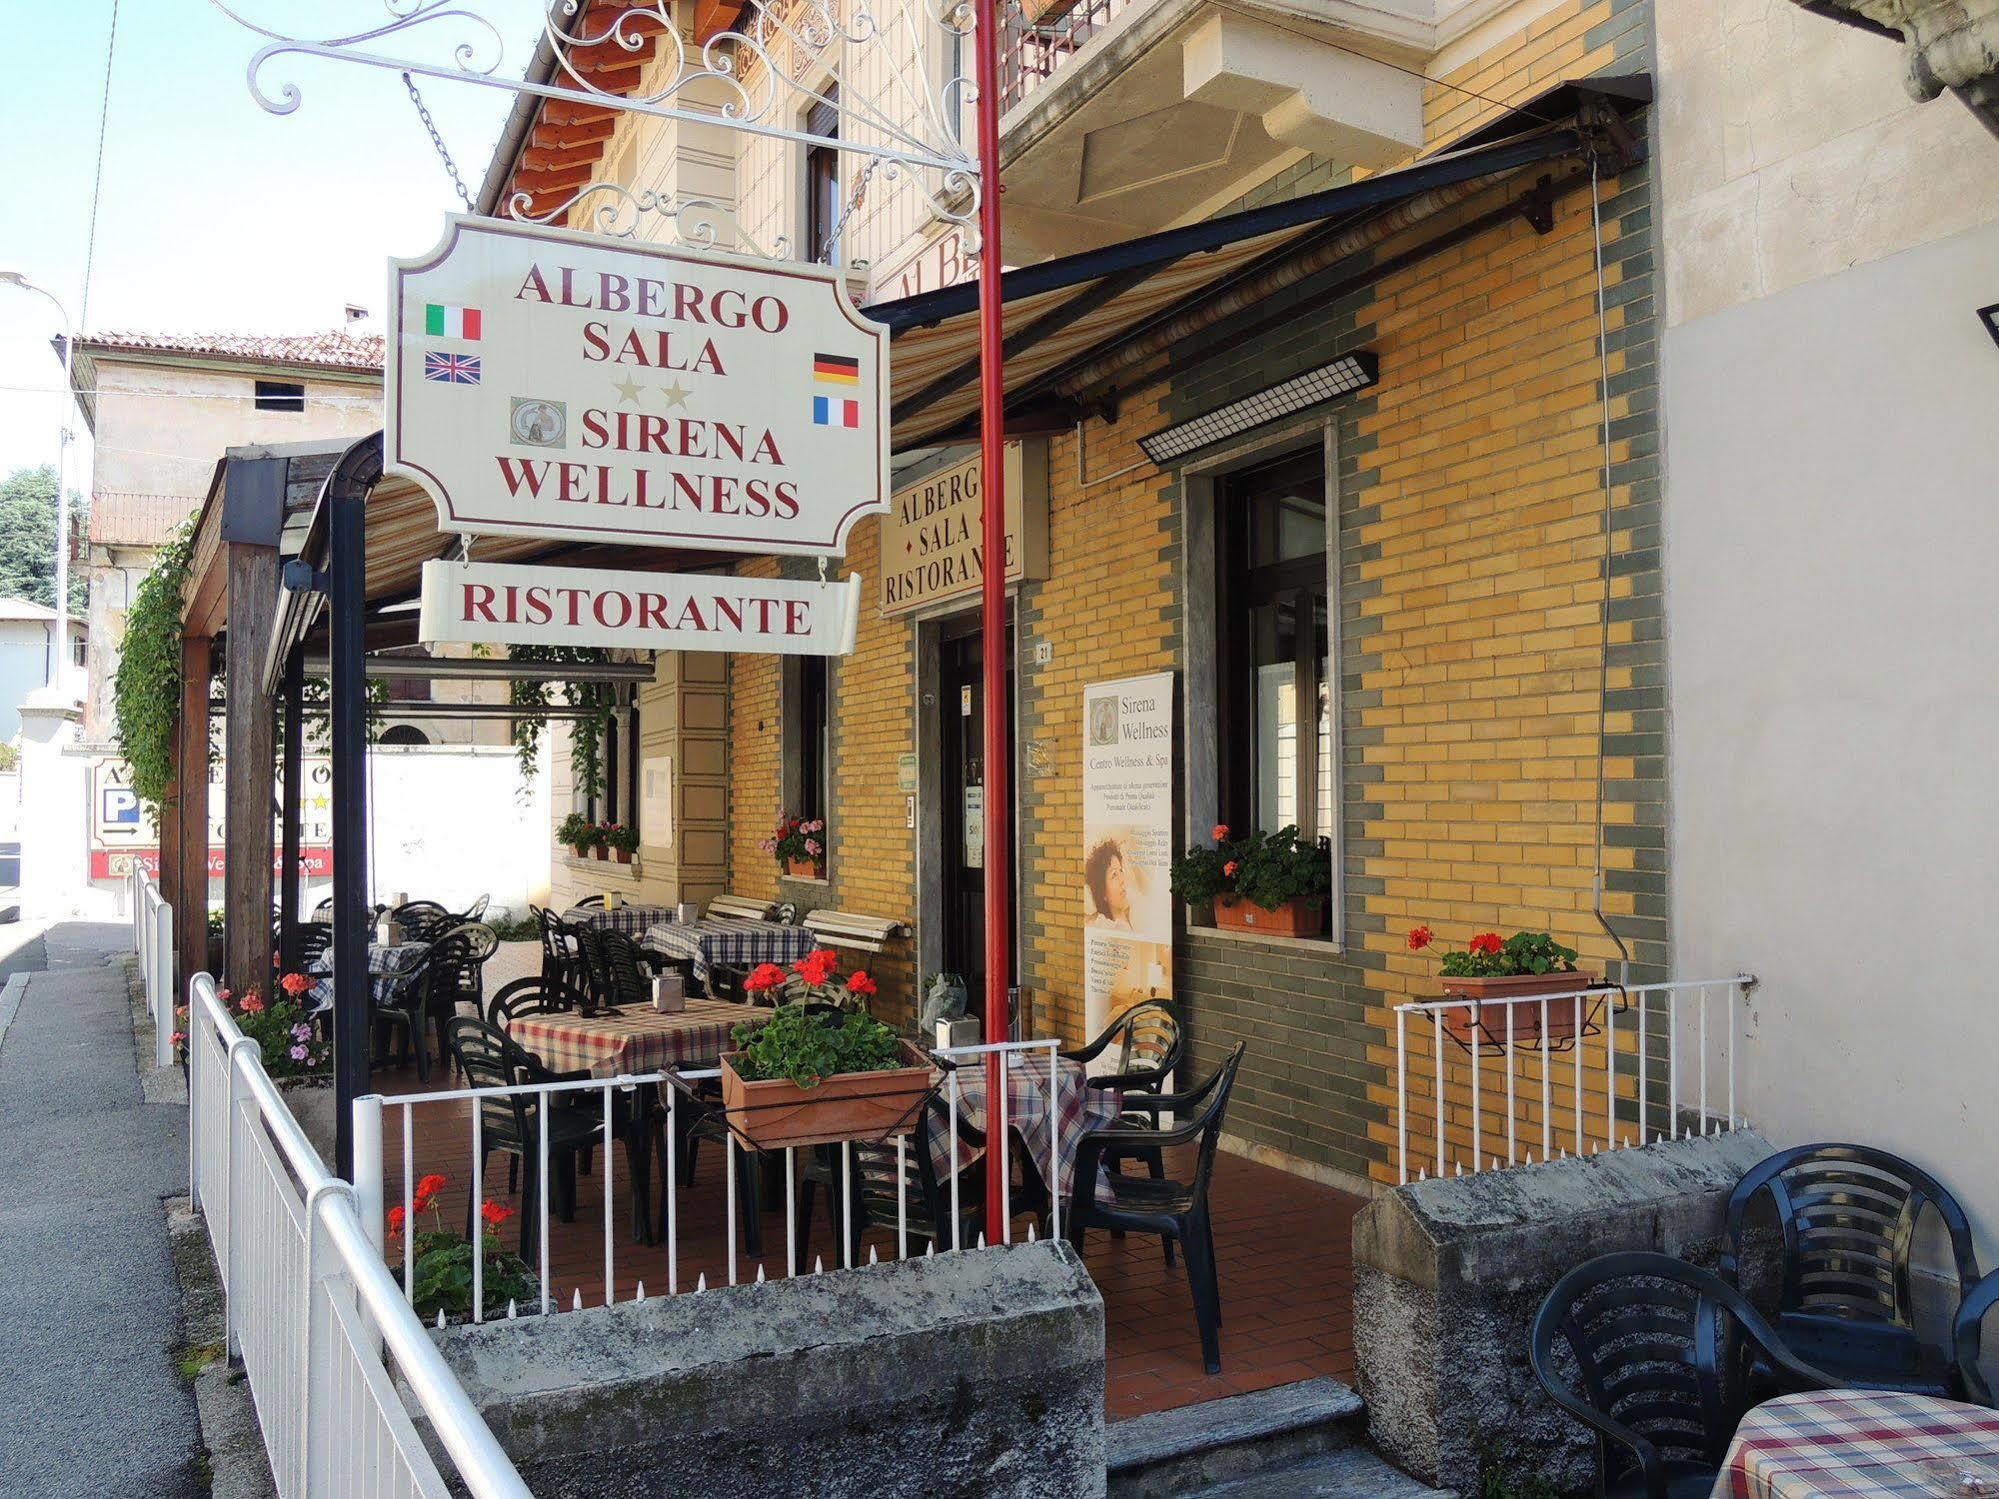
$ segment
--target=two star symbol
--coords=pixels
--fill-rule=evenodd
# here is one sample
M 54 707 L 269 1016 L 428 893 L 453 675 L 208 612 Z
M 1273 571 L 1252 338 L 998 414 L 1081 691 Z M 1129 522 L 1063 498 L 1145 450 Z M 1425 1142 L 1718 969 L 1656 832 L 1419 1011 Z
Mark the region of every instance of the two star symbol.
M 613 382 L 613 387 L 619 394 L 620 404 L 628 403 L 637 406 L 644 387 L 628 373 L 621 379 Z M 685 403 L 690 392 L 676 379 L 673 383 L 659 388 L 659 393 L 668 409 L 677 408 L 685 409 Z

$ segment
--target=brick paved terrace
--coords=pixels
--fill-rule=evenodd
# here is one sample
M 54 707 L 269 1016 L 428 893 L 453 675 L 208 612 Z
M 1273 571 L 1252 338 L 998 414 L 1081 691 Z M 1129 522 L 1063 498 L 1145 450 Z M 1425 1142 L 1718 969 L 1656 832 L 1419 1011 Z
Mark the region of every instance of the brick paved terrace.
M 1217 1159 L 1211 1200 L 1224 1314 L 1221 1375 L 1204 1373 L 1183 1256 L 1169 1270 L 1156 1237 L 1133 1235 L 1118 1242 L 1099 1230 L 1089 1234 L 1083 1257 L 1106 1302 L 1108 1417 L 1116 1419 L 1322 1375 L 1351 1380 L 1351 1223 L 1360 1199 L 1256 1162 L 1223 1152 Z M 605 1294 L 604 1159 L 600 1151 L 589 1176 L 578 1176 L 575 1219 L 549 1225 L 553 1297 L 565 1309 L 579 1292 L 585 1305 L 601 1304 Z M 727 1282 L 724 1189 L 717 1146 L 702 1144 L 693 1183 L 678 1186 L 677 1288 L 686 1293 L 704 1273 L 710 1286 Z M 468 1106 L 447 1101 L 412 1108 L 412 1175 L 439 1172 L 450 1180 L 440 1203 L 443 1225 L 462 1232 L 470 1179 Z M 668 1291 L 667 1249 L 637 1243 L 632 1232 L 628 1174 L 621 1149 L 612 1166 L 613 1273 L 618 1300 L 630 1299 L 643 1281 L 648 1297 Z M 760 1260 L 739 1244 L 738 1277 L 785 1273 L 785 1212 L 781 1194 L 760 1212 L 764 1252 Z M 403 1111 L 392 1106 L 385 1117 L 385 1179 L 391 1204 L 401 1199 Z M 378 1071 L 376 1084 L 389 1096 L 458 1086 L 435 1067 L 424 1085 L 407 1069 Z M 821 1193 L 808 1255 L 836 1264 L 836 1237 Z M 519 1197 L 506 1191 L 506 1159 L 495 1154 L 488 1162 L 484 1196 L 518 1209 Z M 526 961 L 525 954 L 504 951 L 487 969 L 489 992 Z M 895 1253 L 894 1234 L 876 1231 L 864 1240 L 884 1257 Z M 1192 1170 L 1191 1148 L 1168 1157 L 1169 1174 Z M 501 1236 L 508 1249 L 515 1247 L 518 1222 L 508 1222 Z M 1015 1236 L 1025 1236 L 1029 1219 L 1015 1219 Z

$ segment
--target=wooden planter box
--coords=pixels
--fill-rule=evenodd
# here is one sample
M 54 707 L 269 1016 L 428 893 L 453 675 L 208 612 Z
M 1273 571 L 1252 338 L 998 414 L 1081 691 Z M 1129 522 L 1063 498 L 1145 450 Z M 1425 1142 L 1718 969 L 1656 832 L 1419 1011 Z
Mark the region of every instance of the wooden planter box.
M 1288 937 L 1317 937 L 1323 930 L 1324 901 L 1293 898 L 1274 909 L 1261 906 L 1241 898 L 1224 894 L 1215 898 L 1215 916 L 1217 925 L 1224 929 L 1255 932 L 1266 935 Z
M 1509 1037 L 1520 1047 L 1572 1041 L 1578 1033 L 1578 1013 L 1586 1026 L 1595 1001 L 1566 999 L 1546 1006 L 1546 1029 L 1542 1025 L 1542 1005 L 1520 1004 L 1447 1010 L 1442 1013 L 1445 1032 L 1461 1044 L 1470 1045 L 1476 1028 L 1481 1045 L 1504 1047 Z M 1517 999 L 1543 995 L 1566 994 L 1596 986 L 1596 976 L 1579 971 L 1559 974 L 1445 978 L 1441 980 L 1445 997 L 1475 1000 Z
M 835 1075 L 806 1090 L 787 1079 L 744 1081 L 736 1071 L 734 1051 L 721 1056 L 722 1095 L 729 1123 L 745 1141 L 764 1151 L 854 1139 L 877 1140 L 909 1132 L 916 1122 L 918 1101 L 931 1089 L 933 1078 L 929 1057 L 906 1040 L 900 1043 L 908 1065 L 899 1069 Z
M 823 862 L 816 859 L 788 859 L 785 863 L 785 873 L 788 878 L 823 879 Z

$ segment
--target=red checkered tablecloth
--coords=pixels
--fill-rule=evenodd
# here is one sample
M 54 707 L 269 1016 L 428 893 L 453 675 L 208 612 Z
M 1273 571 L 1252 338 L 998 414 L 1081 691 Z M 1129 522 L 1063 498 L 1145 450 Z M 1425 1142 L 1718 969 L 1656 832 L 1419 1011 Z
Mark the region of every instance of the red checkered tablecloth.
M 1999 1495 L 1999 1411 L 1925 1396 L 1869 1391 L 1824 1391 L 1781 1396 L 1753 1409 L 1738 1429 L 1712 1494 L 1717 1499 L 1851 1499 L 1855 1496 Z
M 1102 1127 L 1116 1117 L 1121 1106 L 1114 1092 L 1083 1087 L 1086 1070 L 1080 1063 L 1058 1058 L 1059 1108 L 1051 1110 L 1049 1055 L 1044 1052 L 1009 1053 L 1006 1074 L 1005 1121 L 1018 1137 L 1012 1148 L 1030 1151 L 1038 1173 L 1045 1179 L 1048 1171 L 1050 1118 L 1059 1120 L 1056 1191 L 1065 1203 L 1071 1191 L 1077 1143 L 1085 1131 Z M 960 1058 L 957 1074 L 960 1118 L 983 1132 L 987 1129 L 987 1072 L 984 1057 Z M 953 1172 L 948 1136 L 949 1081 L 939 1093 L 946 1106 L 943 1118 L 928 1117 L 924 1138 L 941 1179 Z M 970 1165 L 982 1152 L 961 1148 L 959 1165 Z
M 740 1024 L 762 1025 L 772 1012 L 760 1007 L 690 998 L 682 1012 L 664 1013 L 645 1008 L 587 1017 L 576 1013 L 515 1017 L 507 1029 L 513 1039 L 555 1071 L 587 1070 L 603 1078 L 650 1073 L 672 1066 L 699 1068 L 715 1065 L 723 1052 L 733 1049 L 732 1030 Z

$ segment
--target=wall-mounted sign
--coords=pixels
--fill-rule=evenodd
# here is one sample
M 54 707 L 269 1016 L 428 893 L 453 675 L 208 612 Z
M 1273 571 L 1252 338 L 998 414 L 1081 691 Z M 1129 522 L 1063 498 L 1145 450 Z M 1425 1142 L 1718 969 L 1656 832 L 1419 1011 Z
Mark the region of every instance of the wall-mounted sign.
M 440 247 L 421 259 L 391 263 L 385 391 L 385 467 L 417 479 L 433 495 L 442 532 L 525 535 L 723 550 L 838 555 L 855 520 L 887 508 L 889 331 L 855 312 L 837 269 L 688 251 L 509 221 L 452 216 Z
M 744 651 L 816 655 L 851 654 L 857 635 L 860 576 L 829 582 L 734 577 L 727 574 L 678 574 L 431 560 L 422 570 L 420 636 L 422 643 L 541 644 L 659 650 Z
M 1095 1035 L 1118 1014 L 1148 998 L 1172 998 L 1173 930 L 1170 875 L 1173 852 L 1173 794 L 1175 769 L 1174 678 L 1171 672 L 1088 685 L 1083 701 L 1082 874 L 1085 1030 Z
M 103 756 L 92 759 L 87 780 L 89 879 L 98 880 L 124 878 L 135 863 L 157 876 L 160 861 L 158 828 L 131 788 L 130 767 L 121 757 Z M 330 761 L 324 756 L 303 757 L 300 838 L 301 867 L 308 876 L 321 877 L 331 874 Z M 212 761 L 209 774 L 207 867 L 210 878 L 220 878 L 224 872 L 226 766 L 219 755 Z M 274 873 L 281 873 L 282 829 L 274 837 Z
M 886 617 L 979 592 L 983 581 L 982 552 L 983 507 L 980 498 L 980 456 L 976 454 L 897 492 L 881 528 L 881 611 Z M 1045 438 L 1009 442 L 1005 450 L 1007 509 L 1007 581 L 1045 577 L 1047 572 L 1048 453 Z

